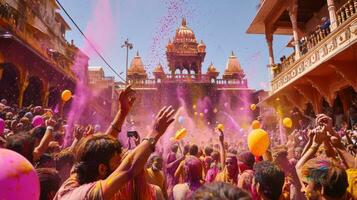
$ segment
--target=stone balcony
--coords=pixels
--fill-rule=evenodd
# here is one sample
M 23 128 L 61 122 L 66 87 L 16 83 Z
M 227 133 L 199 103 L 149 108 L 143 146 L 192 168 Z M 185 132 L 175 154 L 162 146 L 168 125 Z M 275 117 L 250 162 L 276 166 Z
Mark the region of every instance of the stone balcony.
M 76 79 L 71 67 L 73 65 L 77 48 L 73 45 L 68 43 L 64 39 L 53 33 L 53 27 L 49 27 L 48 23 L 44 21 L 42 16 L 35 10 L 32 10 L 36 7 L 31 6 L 24 2 L 14 1 L 10 3 L 6 0 L 0 0 L 0 33 L 11 35 L 11 38 L 15 39 L 28 46 L 32 49 L 53 66 L 56 66 L 60 72 L 61 71 L 74 79 Z M 33 27 L 33 31 L 29 31 L 29 27 Z M 35 32 L 38 34 L 36 37 Z M 40 39 L 38 35 L 41 35 Z
M 299 59 L 295 59 L 294 53 L 288 57 L 280 64 L 273 66 L 274 73 L 274 77 L 271 82 L 271 96 L 285 87 L 311 71 L 319 67 L 323 63 L 327 62 L 336 55 L 355 44 L 357 41 L 357 0 L 349 1 L 347 4 L 337 11 L 338 23 L 337 28 L 330 32 L 329 30 L 314 33 L 308 37 L 307 36 L 305 49 L 301 51 L 302 55 Z

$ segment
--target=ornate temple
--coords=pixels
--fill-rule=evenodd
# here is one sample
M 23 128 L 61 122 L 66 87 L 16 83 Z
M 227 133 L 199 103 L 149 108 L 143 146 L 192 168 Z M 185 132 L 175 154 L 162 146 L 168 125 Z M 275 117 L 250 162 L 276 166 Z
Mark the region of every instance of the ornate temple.
M 170 39 L 166 47 L 167 67 L 163 66 L 159 63 L 153 71 L 153 77 L 149 77 L 138 52 L 132 60 L 128 72 L 128 83 L 133 84 L 133 88 L 137 91 L 140 104 L 141 108 L 136 108 L 136 112 L 143 110 L 156 110 L 165 105 L 172 105 L 175 107 L 185 106 L 190 108 L 188 112 L 192 115 L 197 115 L 204 112 L 205 117 L 208 121 L 215 120 L 213 116 L 214 110 L 224 106 L 232 111 L 245 109 L 250 102 L 253 90 L 248 88 L 248 83 L 243 70 L 237 58 L 233 52 L 228 58 L 225 70 L 221 78 L 220 73 L 211 62 L 205 71 L 203 65 L 206 53 L 206 45 L 202 40 L 198 42 L 192 29 L 188 27 L 185 19 L 183 19 L 181 27 L 177 29 L 174 37 Z M 125 84 L 119 86 L 119 91 L 123 89 Z

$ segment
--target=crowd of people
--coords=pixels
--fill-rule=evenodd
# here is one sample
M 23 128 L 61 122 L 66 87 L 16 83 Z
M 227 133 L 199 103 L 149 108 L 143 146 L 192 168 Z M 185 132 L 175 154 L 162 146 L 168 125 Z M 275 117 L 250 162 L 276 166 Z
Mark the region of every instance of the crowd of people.
M 0 131 L 0 148 L 7 148 L 24 156 L 36 169 L 40 182 L 40 200 L 115 199 L 166 199 L 183 200 L 187 199 L 224 200 L 256 200 L 311 199 L 344 200 L 357 199 L 357 123 L 336 123 L 336 118 L 324 114 L 319 114 L 307 123 L 294 118 L 302 114 L 297 111 L 292 113 L 295 123 L 300 125 L 286 130 L 287 143 L 270 147 L 263 156 L 254 156 L 242 143 L 239 148 L 226 142 L 223 130 L 217 130 L 218 143 L 208 143 L 203 145 L 187 144 L 171 140 L 167 147 L 168 151 L 158 151 L 157 143 L 174 120 L 175 111 L 172 106 L 162 108 L 153 120 L 153 129 L 143 137 L 135 139 L 135 148 L 128 149 L 117 139 L 135 100 L 135 91 L 129 86 L 119 96 L 120 109 L 105 132 L 101 132 L 91 125 L 84 126 L 76 125 L 68 132 L 66 121 L 60 115 L 40 106 L 33 106 L 18 108 L 14 105 L 9 105 L 5 99 L 1 100 L 0 109 L 0 123 L 4 123 L 4 129 Z M 41 116 L 40 122 L 33 120 Z

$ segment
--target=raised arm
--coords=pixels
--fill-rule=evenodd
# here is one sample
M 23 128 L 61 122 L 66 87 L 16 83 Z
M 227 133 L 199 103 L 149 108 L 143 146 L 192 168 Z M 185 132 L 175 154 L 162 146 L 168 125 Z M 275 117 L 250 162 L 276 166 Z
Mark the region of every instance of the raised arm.
M 326 128 L 324 127 L 318 127 L 313 130 L 312 131 L 312 132 L 314 135 L 312 144 L 306 152 L 300 159 L 297 163 L 296 165 L 296 169 L 299 171 L 304 164 L 309 160 L 314 157 L 321 144 L 327 139 L 326 130 Z
M 46 151 L 48 147 L 48 146 L 51 141 L 53 137 L 53 133 L 54 127 L 56 123 L 51 117 L 50 119 L 46 120 L 45 124 L 46 126 L 46 131 L 39 144 L 37 147 L 35 147 L 33 154 L 33 161 L 37 161 Z
M 104 199 L 111 199 L 114 194 L 123 186 L 130 180 L 137 175 L 143 170 L 148 158 L 153 151 L 158 140 L 164 133 L 168 127 L 174 120 L 172 117 L 175 111 L 170 107 L 164 107 L 159 113 L 155 121 L 153 131 L 145 138 L 144 138 L 142 143 L 141 143 L 124 158 L 121 163 L 115 171 L 106 179 L 102 183 L 102 190 Z
M 117 138 L 119 133 L 120 132 L 125 121 L 126 117 L 131 109 L 133 104 L 135 101 L 135 91 L 131 88 L 131 84 L 129 86 L 125 88 L 126 89 L 122 91 L 119 96 L 119 101 L 120 105 L 119 106 L 120 108 L 111 124 L 105 133 L 115 137 L 113 138 Z
M 225 164 L 226 154 L 224 144 L 224 134 L 222 130 L 218 129 L 218 130 L 220 134 L 219 133 L 220 149 L 220 159 L 222 167 L 223 170 L 225 166 Z

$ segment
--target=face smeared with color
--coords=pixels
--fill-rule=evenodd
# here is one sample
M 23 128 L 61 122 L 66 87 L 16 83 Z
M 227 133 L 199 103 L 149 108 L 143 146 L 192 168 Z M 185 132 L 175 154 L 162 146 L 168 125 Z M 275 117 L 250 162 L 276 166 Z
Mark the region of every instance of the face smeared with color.
M 237 173 L 238 171 L 238 166 L 237 159 L 234 157 L 227 157 L 225 163 L 229 174 L 233 175 Z
M 304 185 L 302 189 L 303 193 L 304 193 L 306 198 L 309 200 L 318 200 L 320 196 L 319 188 L 311 181 L 306 181 L 308 182 L 303 181 L 303 185 Z

